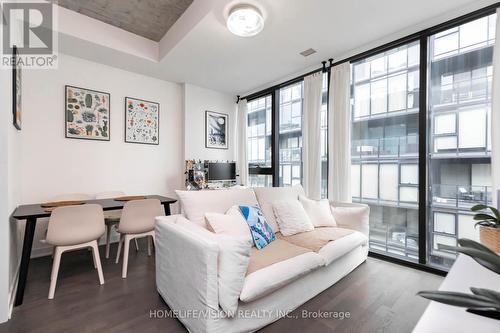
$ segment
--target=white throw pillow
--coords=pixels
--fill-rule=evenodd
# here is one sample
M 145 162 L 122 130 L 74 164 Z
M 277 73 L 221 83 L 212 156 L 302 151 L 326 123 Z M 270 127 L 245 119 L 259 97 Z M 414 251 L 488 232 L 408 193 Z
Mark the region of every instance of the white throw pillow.
M 290 236 L 298 233 L 310 231 L 314 230 L 314 226 L 308 216 L 301 203 L 297 200 L 283 200 L 279 201 L 275 201 L 273 204 L 273 208 L 280 231 L 283 236 Z
M 245 280 L 246 273 L 250 258 L 250 250 L 253 243 L 245 237 L 237 237 L 221 234 L 215 234 L 219 246 L 218 265 L 218 286 L 219 304 L 224 312 L 231 318 L 236 311 L 238 306 L 238 302 Z
M 235 211 L 232 207 L 227 214 L 213 213 L 205 213 L 205 216 L 208 230 L 213 232 L 217 234 L 222 234 L 230 236 L 243 237 L 247 238 L 251 243 L 252 238 L 250 230 L 248 225 L 243 217 L 239 211 Z
M 314 226 L 315 227 L 336 227 L 337 225 L 336 221 L 332 213 L 329 201 L 327 199 L 317 200 L 313 200 L 308 198 L 304 196 L 299 196 L 299 200 Z

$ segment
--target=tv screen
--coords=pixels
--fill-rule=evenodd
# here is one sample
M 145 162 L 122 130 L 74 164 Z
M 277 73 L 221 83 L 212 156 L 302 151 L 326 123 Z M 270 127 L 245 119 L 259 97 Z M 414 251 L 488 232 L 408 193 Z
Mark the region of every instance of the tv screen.
M 236 179 L 236 167 L 235 163 L 209 163 L 208 168 L 208 181 L 231 181 Z

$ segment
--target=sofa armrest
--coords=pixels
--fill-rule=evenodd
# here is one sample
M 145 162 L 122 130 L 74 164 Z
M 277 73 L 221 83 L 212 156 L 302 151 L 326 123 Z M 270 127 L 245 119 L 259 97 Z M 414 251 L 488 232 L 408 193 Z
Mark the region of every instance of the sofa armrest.
M 369 221 L 370 209 L 368 205 L 364 204 L 355 203 L 337 202 L 331 201 L 332 212 L 334 216 L 339 227 L 342 227 L 355 230 L 361 232 L 367 237 L 369 237 Z
M 210 232 L 194 224 L 181 215 L 156 217 L 155 237 L 156 273 L 156 282 L 158 291 L 172 310 L 179 311 L 187 311 L 184 313 L 215 313 L 219 310 L 218 293 L 217 265 L 219 246 L 211 236 Z M 197 332 L 206 331 L 209 318 L 179 318 L 191 332 Z

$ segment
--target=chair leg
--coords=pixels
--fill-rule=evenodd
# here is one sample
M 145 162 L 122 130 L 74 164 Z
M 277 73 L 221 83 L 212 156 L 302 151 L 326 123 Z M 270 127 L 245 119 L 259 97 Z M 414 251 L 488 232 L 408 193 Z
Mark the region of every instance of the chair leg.
M 125 235 L 124 240 L 124 248 L 123 259 L 122 274 L 122 278 L 126 278 L 127 276 L 128 261 L 129 251 L 129 247 L 131 238 L 129 235 Z
M 93 247 L 89 247 L 88 249 L 92 251 L 91 254 L 93 262 L 94 269 L 97 269 L 97 264 L 95 259 L 95 255 L 93 253 Z
M 98 272 L 99 281 L 101 285 L 105 283 L 104 282 L 102 267 L 99 253 L 97 240 L 94 242 L 93 242 L 92 246 L 94 262 Z
M 120 234 L 119 242 L 118 246 L 117 255 L 115 263 L 118 264 L 121 251 L 122 244 L 125 236 L 124 235 Z
M 147 236 L 146 235 L 147 241 L 147 246 L 148 252 L 148 256 L 151 256 L 151 244 L 152 240 L 151 237 Z
M 135 246 L 137 253 L 139 250 L 138 242 L 136 238 L 134 238 Z
M 63 250 L 59 247 L 55 247 L 53 264 L 52 269 L 51 276 L 51 280 L 49 290 L 48 299 L 52 299 L 54 298 L 55 290 L 57 282 L 58 271 L 59 269 L 62 251 Z
M 111 231 L 111 227 L 110 225 L 106 225 L 106 247 L 105 258 L 107 259 L 109 258 L 110 250 L 110 243 Z

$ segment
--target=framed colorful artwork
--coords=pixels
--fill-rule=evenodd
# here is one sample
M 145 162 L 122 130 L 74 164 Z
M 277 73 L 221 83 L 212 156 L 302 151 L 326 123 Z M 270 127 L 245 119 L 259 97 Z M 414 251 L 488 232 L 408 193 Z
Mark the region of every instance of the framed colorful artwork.
M 65 131 L 66 138 L 95 140 L 110 141 L 110 94 L 103 92 L 66 85 L 65 90 Z
M 205 123 L 206 127 L 205 132 L 205 138 L 206 148 L 223 149 L 228 149 L 228 136 L 227 138 L 228 130 L 228 116 L 229 115 L 210 111 L 206 111 L 205 116 Z
M 13 59 L 12 74 L 13 82 L 12 80 L 13 94 L 13 124 L 16 129 L 21 130 L 22 100 L 21 96 L 22 80 L 22 72 L 20 64 L 18 62 L 18 55 L 17 48 L 18 47 L 14 46 L 12 55 Z
M 159 103 L 129 97 L 125 97 L 125 142 L 133 143 L 159 145 L 159 125 L 160 107 Z

